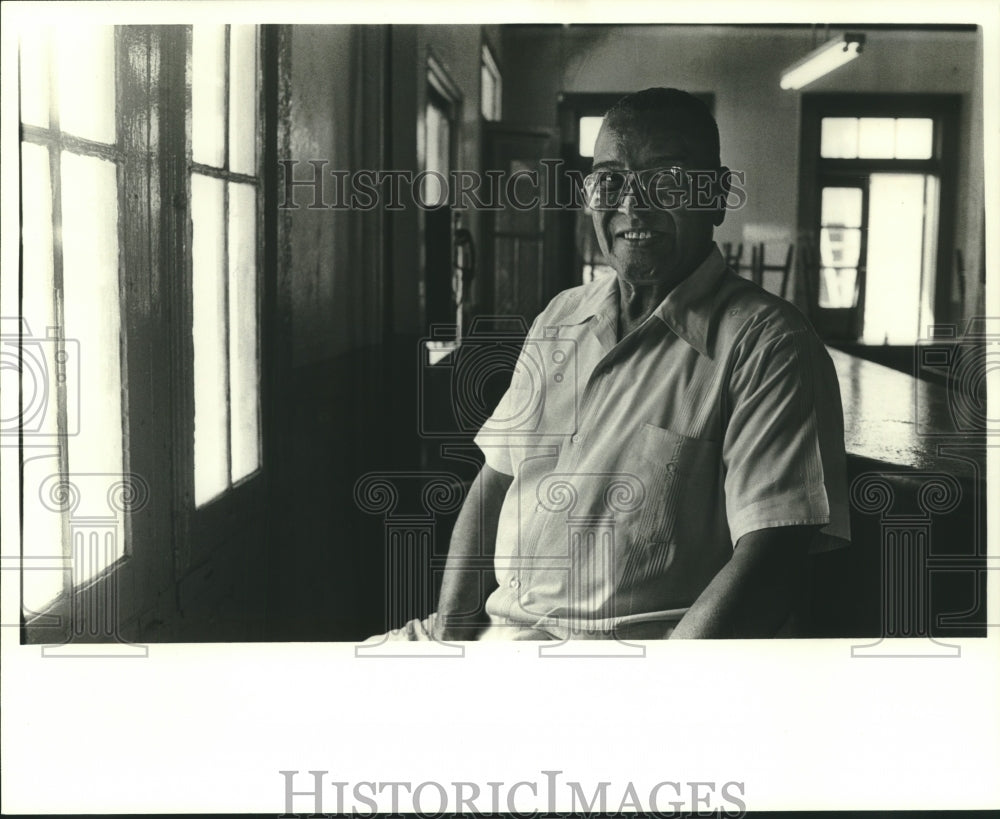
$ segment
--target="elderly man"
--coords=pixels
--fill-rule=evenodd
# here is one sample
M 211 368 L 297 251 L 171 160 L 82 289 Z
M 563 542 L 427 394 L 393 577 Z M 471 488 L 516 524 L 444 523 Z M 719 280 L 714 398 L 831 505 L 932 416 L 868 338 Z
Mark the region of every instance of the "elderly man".
M 718 128 L 708 109 L 696 98 L 675 89 L 654 88 L 627 96 L 608 111 L 596 143 L 593 169 L 583 187 L 601 249 L 617 275 L 565 291 L 553 299 L 531 327 L 509 389 L 476 440 L 486 457 L 455 526 L 436 614 L 389 633 L 392 639 L 534 639 L 776 636 L 793 620 L 807 552 L 845 543 L 848 533 L 842 411 L 833 364 L 808 322 L 794 307 L 728 270 L 712 236 L 725 217 L 727 170 L 720 165 Z M 478 566 L 489 554 L 496 576 L 485 584 Z

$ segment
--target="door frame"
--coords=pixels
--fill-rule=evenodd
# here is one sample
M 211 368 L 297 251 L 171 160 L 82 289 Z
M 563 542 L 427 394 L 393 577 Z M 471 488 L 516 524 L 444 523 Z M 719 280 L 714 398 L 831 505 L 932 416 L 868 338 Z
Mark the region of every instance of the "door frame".
M 952 320 L 950 295 L 954 270 L 951 263 L 955 245 L 955 212 L 957 200 L 958 130 L 961 96 L 957 94 L 931 94 L 841 93 L 803 93 L 801 100 L 801 115 L 798 209 L 798 243 L 811 245 L 816 251 L 815 265 L 800 266 L 799 275 L 805 277 L 808 314 L 823 339 L 855 341 L 862 333 L 865 284 L 862 268 L 857 275 L 862 278 L 858 305 L 854 308 L 827 309 L 818 306 L 818 283 L 819 194 L 821 186 L 837 179 L 888 171 L 887 163 L 892 163 L 891 171 L 933 174 L 939 178 L 938 230 L 933 298 L 934 324 L 940 324 Z M 831 116 L 928 117 L 934 120 L 933 152 L 930 160 L 820 159 L 820 119 Z M 845 310 L 858 315 L 845 316 Z M 860 259 L 863 268 L 867 259 Z
M 426 111 L 432 100 L 440 107 L 444 107 L 449 124 L 449 148 L 448 153 L 449 171 L 456 169 L 461 153 L 462 124 L 464 97 L 458 85 L 453 80 L 444 64 L 431 47 L 427 45 L 424 66 L 425 78 L 421 103 L 417 111 L 417 160 L 419 173 L 427 170 L 427 122 Z M 427 214 L 423 208 L 417 208 L 417 226 L 419 238 L 420 274 L 420 295 L 423 332 L 427 332 L 430 283 L 429 279 Z M 449 210 L 449 249 L 453 244 L 451 225 L 451 179 L 447 179 L 448 202 L 444 206 Z M 446 287 L 451 286 L 450 276 Z

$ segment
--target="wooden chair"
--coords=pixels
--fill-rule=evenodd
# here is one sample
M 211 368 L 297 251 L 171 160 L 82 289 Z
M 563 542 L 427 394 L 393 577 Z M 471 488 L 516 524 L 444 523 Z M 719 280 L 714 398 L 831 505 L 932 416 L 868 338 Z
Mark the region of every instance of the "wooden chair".
M 743 242 L 739 243 L 734 253 L 732 249 L 732 243 L 723 243 L 723 254 L 727 265 L 738 275 L 740 274 L 741 262 L 743 250 Z
M 763 277 L 765 272 L 780 272 L 782 275 L 779 295 L 783 298 L 788 298 L 791 269 L 794 252 L 795 243 L 789 243 L 783 264 L 765 264 L 765 246 L 762 242 L 752 246 L 751 267 L 751 279 L 758 285 L 763 287 Z

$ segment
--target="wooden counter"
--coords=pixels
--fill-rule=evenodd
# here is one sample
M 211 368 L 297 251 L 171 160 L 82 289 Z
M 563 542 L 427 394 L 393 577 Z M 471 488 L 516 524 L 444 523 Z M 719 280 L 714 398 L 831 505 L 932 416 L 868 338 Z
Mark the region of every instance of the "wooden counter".
M 947 388 L 828 347 L 839 378 L 845 421 L 845 444 L 848 455 L 913 470 L 955 472 L 955 460 L 944 455 L 938 447 L 956 445 L 967 446 L 979 465 L 985 469 L 985 442 L 983 434 L 956 433 L 947 393 Z

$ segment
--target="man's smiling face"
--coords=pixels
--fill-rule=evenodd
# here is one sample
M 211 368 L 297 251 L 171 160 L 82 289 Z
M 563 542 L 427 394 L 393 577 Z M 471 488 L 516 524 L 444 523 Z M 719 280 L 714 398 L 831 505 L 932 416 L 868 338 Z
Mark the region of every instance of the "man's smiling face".
M 671 288 L 689 275 L 705 257 L 710 248 L 714 226 L 721 223 L 724 210 L 690 210 L 686 196 L 678 207 L 664 208 L 653 206 L 648 196 L 645 201 L 634 195 L 624 195 L 616 210 L 594 210 L 593 221 L 598 240 L 608 262 L 617 272 L 620 280 L 639 287 L 663 284 Z M 686 126 L 684 116 L 672 117 L 667 114 L 646 114 L 632 119 L 626 124 L 606 121 L 598 136 L 594 154 L 594 170 L 639 171 L 676 166 L 689 170 L 719 170 L 702 158 L 693 129 Z M 625 193 L 632 191 L 634 186 L 628 186 Z

